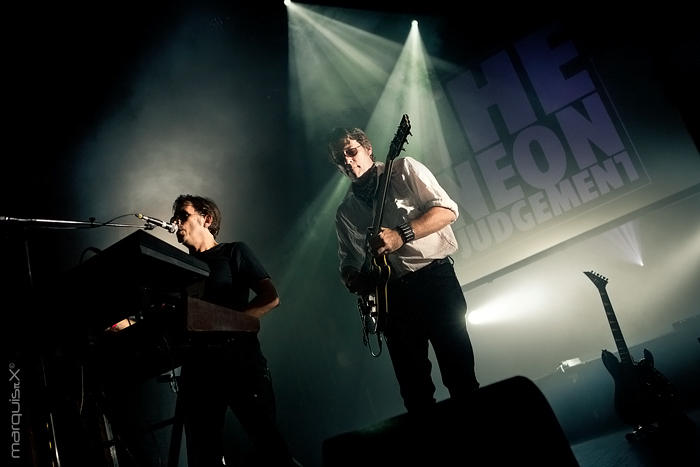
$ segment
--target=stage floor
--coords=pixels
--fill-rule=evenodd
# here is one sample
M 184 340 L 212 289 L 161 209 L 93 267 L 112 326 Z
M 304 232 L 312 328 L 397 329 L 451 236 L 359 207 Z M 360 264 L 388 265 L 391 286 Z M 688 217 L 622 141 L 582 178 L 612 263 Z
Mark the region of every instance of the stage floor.
M 694 439 L 689 442 L 682 442 L 678 440 L 669 443 L 637 442 L 628 442 L 624 435 L 631 430 L 624 429 L 612 432 L 572 445 L 572 449 L 580 467 L 695 467 L 700 465 L 700 409 L 688 414 L 696 425 L 696 431 Z

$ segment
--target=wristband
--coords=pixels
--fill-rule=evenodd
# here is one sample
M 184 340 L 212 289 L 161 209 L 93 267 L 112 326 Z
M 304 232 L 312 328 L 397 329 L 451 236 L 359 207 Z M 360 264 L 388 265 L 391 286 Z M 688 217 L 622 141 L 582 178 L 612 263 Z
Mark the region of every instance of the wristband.
M 396 229 L 400 235 L 404 243 L 404 244 L 409 242 L 415 239 L 415 234 L 409 222 L 405 222 L 396 227 Z

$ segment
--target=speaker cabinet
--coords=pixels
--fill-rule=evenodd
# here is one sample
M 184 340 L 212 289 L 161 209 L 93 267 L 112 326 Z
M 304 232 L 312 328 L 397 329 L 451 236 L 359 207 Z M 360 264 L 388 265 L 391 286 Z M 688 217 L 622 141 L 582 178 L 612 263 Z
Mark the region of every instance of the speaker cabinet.
M 478 389 L 471 400 L 458 402 L 450 399 L 438 402 L 431 413 L 417 415 L 405 413 L 359 430 L 340 434 L 324 440 L 322 448 L 323 467 L 417 465 L 436 466 L 529 465 L 566 467 L 578 465 L 569 443 L 547 400 L 532 381 L 522 376 L 516 376 Z

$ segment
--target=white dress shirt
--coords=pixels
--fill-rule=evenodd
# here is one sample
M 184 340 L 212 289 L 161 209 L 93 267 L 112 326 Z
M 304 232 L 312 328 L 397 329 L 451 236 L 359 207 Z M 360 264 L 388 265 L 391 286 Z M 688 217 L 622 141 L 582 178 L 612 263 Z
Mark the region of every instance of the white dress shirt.
M 452 210 L 457 218 L 459 209 L 456 204 L 439 184 L 435 177 L 425 165 L 410 157 L 395 159 L 383 214 L 382 226 L 394 229 L 398 225 L 416 219 L 433 207 L 438 206 Z M 348 266 L 361 270 L 365 257 L 367 232 L 373 221 L 374 210 L 357 198 L 350 188 L 336 213 L 336 229 L 341 270 Z M 400 277 L 405 274 L 420 269 L 436 259 L 441 259 L 455 252 L 458 245 L 450 224 L 440 230 L 427 236 L 404 244 L 399 250 L 387 255 L 392 271 L 392 277 Z M 383 163 L 377 162 L 378 173 L 382 174 L 385 168 Z

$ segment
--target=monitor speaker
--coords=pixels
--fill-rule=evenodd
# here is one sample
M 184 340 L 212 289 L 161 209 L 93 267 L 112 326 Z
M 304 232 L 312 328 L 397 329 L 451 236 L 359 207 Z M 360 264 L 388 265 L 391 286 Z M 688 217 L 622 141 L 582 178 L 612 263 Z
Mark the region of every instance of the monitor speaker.
M 438 402 L 431 412 L 418 415 L 405 413 L 359 430 L 339 434 L 323 441 L 322 458 L 324 467 L 415 465 L 438 466 L 512 465 L 529 465 L 567 467 L 579 467 L 568 440 L 546 398 L 532 381 L 522 376 L 516 376 L 481 388 L 468 401 L 445 400 Z

